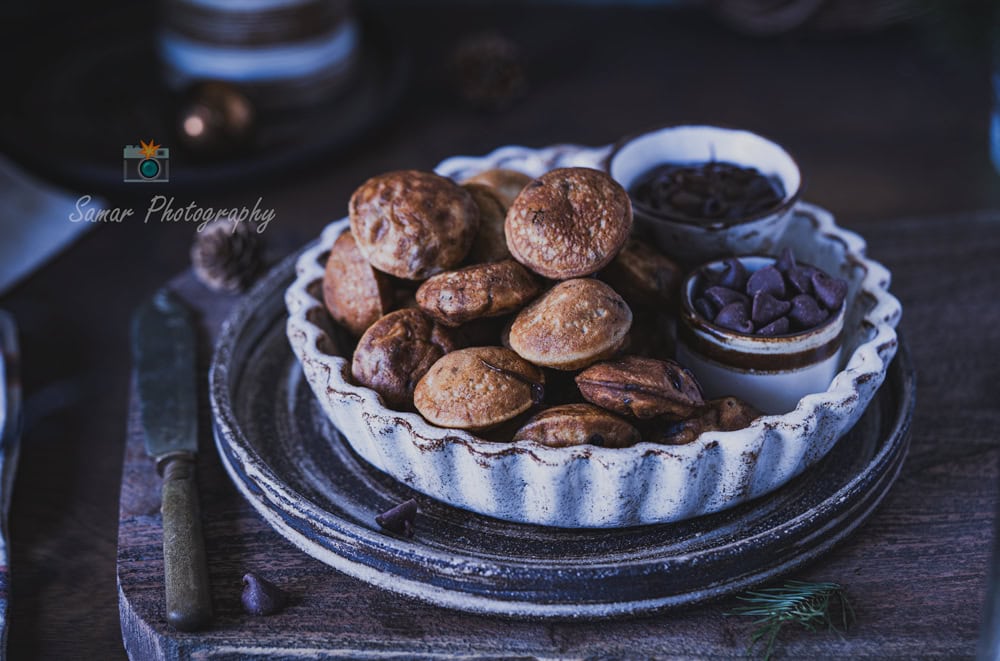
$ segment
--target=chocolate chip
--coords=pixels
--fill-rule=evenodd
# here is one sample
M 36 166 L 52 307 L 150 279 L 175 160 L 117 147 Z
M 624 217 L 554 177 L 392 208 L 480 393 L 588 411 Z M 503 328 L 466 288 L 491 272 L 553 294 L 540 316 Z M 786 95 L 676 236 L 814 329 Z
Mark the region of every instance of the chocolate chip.
M 757 335 L 766 336 L 774 336 L 787 334 L 790 328 L 790 324 L 787 317 L 781 317 L 755 331 Z
M 716 285 L 705 290 L 704 297 L 718 309 L 720 309 L 736 301 L 745 305 L 749 304 L 750 300 L 747 296 L 737 291 L 722 286 Z
M 819 325 L 828 317 L 828 313 L 819 307 L 818 303 L 811 297 L 805 294 L 801 294 L 792 299 L 792 307 L 788 317 L 801 329 L 809 329 Z
M 781 252 L 774 266 L 782 273 L 786 273 L 791 269 L 795 268 L 797 264 L 795 260 L 794 255 L 791 249 L 786 247 Z
M 752 311 L 751 318 L 754 324 L 759 327 L 766 325 L 788 313 L 791 307 L 791 302 L 780 300 L 765 292 L 761 292 L 754 296 L 752 304 Z
M 811 267 L 803 266 L 797 266 L 787 271 L 786 276 L 790 284 L 792 289 L 800 294 L 812 294 L 812 286 L 811 275 L 817 271 Z
M 408 537 L 412 537 L 413 533 L 413 527 L 418 509 L 416 501 L 413 498 L 398 505 L 375 517 L 376 523 L 384 529 L 397 534 L 403 534 Z
M 244 575 L 243 580 L 244 587 L 241 598 L 244 611 L 250 615 L 261 616 L 271 615 L 281 610 L 287 602 L 287 595 L 283 590 L 269 581 L 251 572 Z
M 760 293 L 766 293 L 781 299 L 786 295 L 786 291 L 784 279 L 778 269 L 771 264 L 758 270 L 751 275 L 746 286 L 747 295 L 754 296 Z
M 833 278 L 820 271 L 813 273 L 811 279 L 816 297 L 828 310 L 834 311 L 838 310 L 843 302 L 847 292 L 847 282 L 838 278 Z
M 716 309 L 706 298 L 697 298 L 694 302 L 694 309 L 706 319 L 711 320 L 715 318 L 716 314 Z
M 739 302 L 734 302 L 722 308 L 716 317 L 714 323 L 725 328 L 739 332 L 749 334 L 753 332 L 753 324 L 748 318 L 746 304 Z
M 735 258 L 729 258 L 724 261 L 723 269 L 716 276 L 715 283 L 733 290 L 741 291 L 745 289 L 748 277 L 748 273 L 741 261 Z

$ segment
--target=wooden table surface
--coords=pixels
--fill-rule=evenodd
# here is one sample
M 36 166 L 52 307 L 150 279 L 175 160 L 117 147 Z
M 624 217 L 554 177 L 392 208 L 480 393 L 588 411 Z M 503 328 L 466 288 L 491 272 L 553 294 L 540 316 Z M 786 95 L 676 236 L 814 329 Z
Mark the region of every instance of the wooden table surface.
M 807 180 L 806 198 L 833 210 L 840 223 L 867 236 L 871 254 L 893 270 L 894 292 L 905 305 L 902 326 L 918 369 L 918 400 L 910 455 L 897 485 L 875 515 L 850 541 L 796 577 L 845 583 L 858 609 L 859 624 L 843 641 L 835 635 L 790 633 L 781 649 L 790 656 L 967 657 L 975 648 L 989 560 L 998 480 L 1000 411 L 997 404 L 1000 260 L 1000 185 L 987 157 L 988 91 L 986 64 L 941 51 L 909 27 L 850 37 L 795 36 L 763 41 L 735 35 L 701 17 L 647 9 L 534 9 L 530 16 L 504 9 L 448 6 L 440 10 L 392 7 L 387 19 L 413 37 L 413 82 L 392 121 L 364 144 L 290 176 L 192 196 L 202 206 L 244 205 L 260 198 L 278 214 L 266 233 L 274 254 L 284 254 L 311 239 L 327 221 L 344 214 L 349 194 L 365 177 L 385 170 L 407 167 L 430 168 L 449 154 L 480 154 L 502 144 L 604 143 L 651 125 L 694 120 L 746 127 L 773 137 L 797 155 Z M 127 223 L 99 227 L 0 301 L 21 325 L 27 421 L 11 515 L 12 569 L 9 645 L 11 658 L 111 659 L 123 657 L 114 570 L 129 377 L 128 320 L 137 303 L 187 266 L 192 229 L 182 225 Z M 486 28 L 499 29 L 523 46 L 530 85 L 528 96 L 503 113 L 483 114 L 465 108 L 451 93 L 443 63 L 459 37 Z M 749 623 L 720 617 L 731 601 L 684 613 L 691 630 L 737 649 Z M 554 631 L 554 651 L 560 638 L 589 632 L 585 628 Z M 697 655 L 697 645 L 689 642 L 677 653 Z M 621 640 L 620 653 L 642 653 Z M 385 637 L 408 635 L 387 627 Z

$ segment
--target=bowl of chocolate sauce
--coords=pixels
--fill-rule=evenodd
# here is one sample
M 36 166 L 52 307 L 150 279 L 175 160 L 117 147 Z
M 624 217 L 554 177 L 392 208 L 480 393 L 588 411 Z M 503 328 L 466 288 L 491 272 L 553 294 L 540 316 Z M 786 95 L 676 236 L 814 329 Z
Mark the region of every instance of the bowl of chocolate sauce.
M 775 251 L 790 220 L 793 207 L 801 195 L 802 177 L 795 159 L 778 144 L 750 131 L 706 125 L 681 125 L 661 128 L 629 137 L 616 144 L 605 162 L 605 170 L 629 192 L 636 222 L 650 232 L 662 250 L 682 263 L 691 265 L 731 255 L 767 254 Z

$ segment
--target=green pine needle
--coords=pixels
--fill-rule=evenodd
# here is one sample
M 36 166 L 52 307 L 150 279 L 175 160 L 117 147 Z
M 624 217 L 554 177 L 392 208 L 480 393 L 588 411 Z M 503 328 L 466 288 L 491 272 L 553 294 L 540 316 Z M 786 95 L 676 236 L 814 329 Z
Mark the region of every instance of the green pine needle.
M 797 624 L 811 631 L 821 628 L 837 631 L 845 631 L 855 622 L 855 614 L 841 584 L 828 582 L 816 583 L 797 581 L 787 581 L 780 587 L 749 591 L 736 598 L 746 603 L 725 614 L 754 617 L 757 627 L 752 634 L 746 652 L 748 657 L 760 641 L 767 640 L 763 661 L 769 661 L 773 653 L 777 635 L 787 623 Z

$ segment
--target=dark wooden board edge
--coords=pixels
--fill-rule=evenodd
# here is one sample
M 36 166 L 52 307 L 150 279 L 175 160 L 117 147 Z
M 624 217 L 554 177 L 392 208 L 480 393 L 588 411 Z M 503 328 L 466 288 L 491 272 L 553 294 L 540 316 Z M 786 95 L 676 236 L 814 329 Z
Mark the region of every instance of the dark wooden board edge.
M 477 615 L 443 609 L 379 589 L 341 574 L 306 555 L 275 533 L 237 492 L 209 445 L 212 431 L 206 396 L 200 398 L 199 487 L 206 512 L 202 515 L 209 544 L 210 571 L 217 618 L 211 629 L 195 634 L 178 633 L 167 626 L 163 604 L 161 530 L 159 515 L 159 479 L 151 462 L 144 455 L 134 397 L 130 401 L 120 512 L 118 567 L 119 607 L 124 645 L 131 659 L 205 659 L 290 658 L 398 657 L 419 658 L 455 655 L 471 658 L 532 658 L 548 656 L 630 656 L 641 648 L 646 654 L 702 658 L 706 655 L 734 657 L 744 654 L 746 628 L 730 618 L 721 617 L 724 609 L 715 604 L 659 614 L 592 623 L 587 621 L 548 622 Z M 295 587 L 289 612 L 269 618 L 250 618 L 239 609 L 239 575 L 251 567 L 263 567 Z M 200 370 L 207 373 L 213 336 L 238 298 L 211 294 L 187 272 L 170 283 L 171 288 L 200 313 L 203 333 L 199 349 Z M 810 638 L 802 648 L 833 652 L 844 640 L 831 634 Z M 220 554 L 219 543 L 234 545 Z

